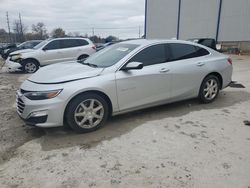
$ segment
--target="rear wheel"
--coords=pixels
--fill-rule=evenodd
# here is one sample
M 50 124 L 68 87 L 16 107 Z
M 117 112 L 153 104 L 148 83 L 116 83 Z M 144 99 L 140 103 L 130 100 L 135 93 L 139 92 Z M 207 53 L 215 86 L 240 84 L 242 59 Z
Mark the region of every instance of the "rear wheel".
M 32 73 L 36 72 L 39 68 L 39 65 L 36 61 L 32 60 L 25 60 L 23 64 L 23 68 L 22 66 L 24 72 L 28 73 Z
M 108 105 L 106 101 L 100 96 L 94 93 L 87 93 L 78 96 L 71 101 L 68 106 L 65 114 L 66 120 L 70 127 L 77 132 L 82 133 L 91 132 L 96 130 L 102 126 L 104 124 L 108 117 Z
M 220 86 L 219 78 L 214 75 L 208 75 L 203 81 L 200 89 L 199 96 L 200 101 L 204 103 L 210 103 L 214 101 L 218 95 L 219 94 Z

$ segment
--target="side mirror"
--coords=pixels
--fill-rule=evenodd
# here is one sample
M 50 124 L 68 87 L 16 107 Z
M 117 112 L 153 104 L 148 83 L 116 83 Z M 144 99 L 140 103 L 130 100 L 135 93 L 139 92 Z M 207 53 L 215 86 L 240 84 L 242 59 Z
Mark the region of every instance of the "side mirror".
M 143 67 L 143 63 L 139 62 L 129 62 L 128 64 L 121 69 L 122 70 L 126 71 L 129 70 L 142 69 Z
M 46 46 L 41 50 L 45 51 L 49 50 L 48 49 Z

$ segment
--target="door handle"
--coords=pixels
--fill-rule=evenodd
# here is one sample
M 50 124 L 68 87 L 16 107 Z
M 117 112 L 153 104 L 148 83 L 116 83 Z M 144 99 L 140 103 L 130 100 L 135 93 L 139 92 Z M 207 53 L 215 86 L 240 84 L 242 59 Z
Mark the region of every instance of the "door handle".
M 198 61 L 197 66 L 202 66 L 206 64 L 203 62 L 199 62 Z
M 169 72 L 169 69 L 167 68 L 162 68 L 162 70 L 161 68 L 159 72 L 164 73 Z

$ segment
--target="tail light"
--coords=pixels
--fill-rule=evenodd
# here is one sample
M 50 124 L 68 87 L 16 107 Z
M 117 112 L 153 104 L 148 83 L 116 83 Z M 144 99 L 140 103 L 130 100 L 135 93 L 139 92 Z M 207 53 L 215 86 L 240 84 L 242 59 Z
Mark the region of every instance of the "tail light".
M 227 60 L 230 65 L 232 65 L 232 60 L 233 59 L 229 58 Z
M 93 44 L 92 49 L 96 50 L 96 46 L 94 45 Z

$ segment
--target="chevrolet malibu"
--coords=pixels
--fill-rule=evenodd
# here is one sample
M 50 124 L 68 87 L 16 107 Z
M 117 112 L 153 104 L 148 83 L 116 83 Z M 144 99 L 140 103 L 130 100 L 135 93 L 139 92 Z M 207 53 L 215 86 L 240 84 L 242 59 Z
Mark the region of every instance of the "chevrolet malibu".
M 175 40 L 146 40 L 142 39 L 118 43 L 98 52 L 87 59 L 72 63 L 61 63 L 52 65 L 42 68 L 25 81 L 17 92 L 17 111 L 19 115 L 27 124 L 42 127 L 51 127 L 68 125 L 77 132 L 88 132 L 96 130 L 104 124 L 108 117 L 132 111 L 182 100 L 194 98 L 199 98 L 202 103 L 209 103 L 215 100 L 220 90 L 226 87 L 230 84 L 232 75 L 232 63 L 231 59 L 224 55 L 204 46 L 190 42 Z

